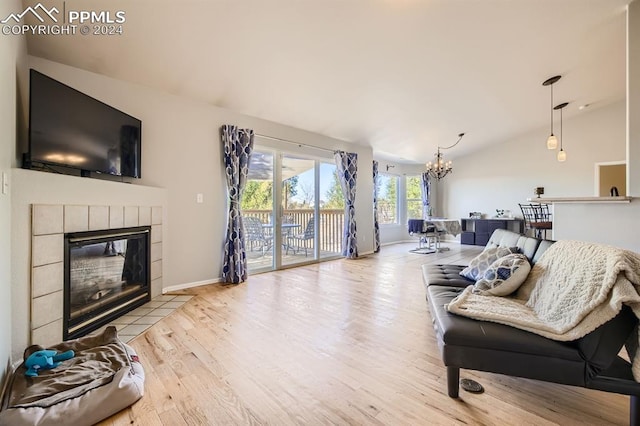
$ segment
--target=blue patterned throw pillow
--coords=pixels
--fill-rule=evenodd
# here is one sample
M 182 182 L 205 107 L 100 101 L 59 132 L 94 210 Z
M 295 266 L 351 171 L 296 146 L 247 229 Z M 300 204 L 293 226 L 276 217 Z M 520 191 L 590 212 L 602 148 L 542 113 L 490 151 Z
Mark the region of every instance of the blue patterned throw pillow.
M 505 296 L 510 294 L 517 290 L 526 279 L 531 269 L 528 259 L 523 254 L 511 254 L 500 258 L 493 262 L 474 286 L 473 293 L 482 295 L 501 296 Z
M 500 258 L 513 253 L 518 248 L 514 249 L 505 247 L 489 247 L 471 261 L 467 267 L 460 272 L 460 275 L 465 277 L 471 280 L 476 281 L 481 278 L 493 262 Z

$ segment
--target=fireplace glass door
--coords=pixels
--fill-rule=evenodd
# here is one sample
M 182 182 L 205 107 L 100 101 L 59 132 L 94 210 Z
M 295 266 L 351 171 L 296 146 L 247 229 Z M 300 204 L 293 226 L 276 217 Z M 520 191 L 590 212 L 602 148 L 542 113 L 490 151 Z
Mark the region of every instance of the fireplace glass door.
M 65 235 L 65 318 L 67 324 L 65 328 L 65 339 L 79 337 L 148 301 L 150 293 L 149 288 L 150 278 L 149 227 L 142 227 L 105 231 L 70 234 Z

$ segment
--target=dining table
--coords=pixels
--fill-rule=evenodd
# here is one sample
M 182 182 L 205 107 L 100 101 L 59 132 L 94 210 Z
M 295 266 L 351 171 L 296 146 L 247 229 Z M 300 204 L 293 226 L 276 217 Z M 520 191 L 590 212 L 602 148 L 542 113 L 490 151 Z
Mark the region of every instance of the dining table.
M 430 225 L 434 226 L 436 230 L 440 232 L 449 234 L 455 237 L 456 236 L 462 233 L 461 225 L 458 219 L 440 218 L 429 218 L 424 220 L 426 227 Z
M 283 232 L 283 234 L 290 234 L 291 231 L 296 228 L 298 228 L 302 225 L 295 223 L 281 223 L 280 226 Z M 263 223 L 262 226 L 264 229 L 268 229 L 271 233 L 274 226 L 274 224 L 272 223 Z

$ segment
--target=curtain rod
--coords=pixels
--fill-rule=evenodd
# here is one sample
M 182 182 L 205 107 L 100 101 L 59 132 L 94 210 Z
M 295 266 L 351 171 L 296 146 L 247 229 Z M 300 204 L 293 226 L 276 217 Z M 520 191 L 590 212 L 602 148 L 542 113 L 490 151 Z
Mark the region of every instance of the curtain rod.
M 297 145 L 300 147 L 306 147 L 318 150 L 326 151 L 329 152 L 334 153 L 338 150 L 334 149 L 330 149 L 324 148 L 319 147 L 292 141 L 276 137 L 255 133 L 255 136 L 268 139 L 279 141 L 291 144 Z

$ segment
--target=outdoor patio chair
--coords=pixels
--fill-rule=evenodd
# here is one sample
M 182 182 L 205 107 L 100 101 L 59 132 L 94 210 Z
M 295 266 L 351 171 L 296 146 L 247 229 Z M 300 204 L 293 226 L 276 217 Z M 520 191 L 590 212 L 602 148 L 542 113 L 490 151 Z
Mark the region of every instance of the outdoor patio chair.
M 263 256 L 269 249 L 270 251 L 273 241 L 273 236 L 266 234 L 261 221 L 255 217 L 248 216 L 243 218 L 246 240 L 250 251 L 252 251 L 256 248 L 261 249 Z
M 311 247 L 309 241 L 313 242 L 315 235 L 315 222 L 313 216 L 308 222 L 303 233 L 292 235 L 287 237 L 286 252 L 287 255 L 290 248 L 294 253 L 298 253 L 302 249 L 304 249 L 305 257 L 308 255 L 308 251 Z

